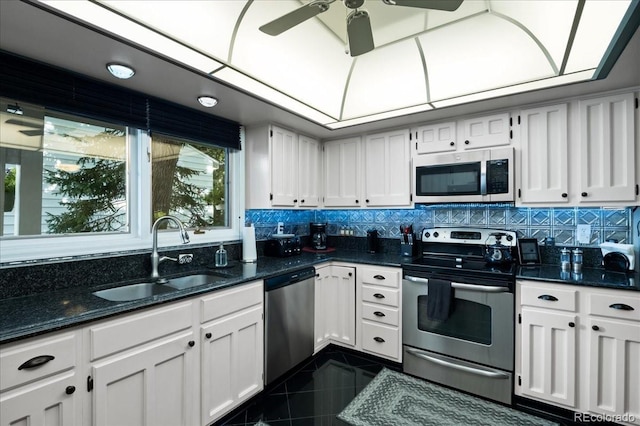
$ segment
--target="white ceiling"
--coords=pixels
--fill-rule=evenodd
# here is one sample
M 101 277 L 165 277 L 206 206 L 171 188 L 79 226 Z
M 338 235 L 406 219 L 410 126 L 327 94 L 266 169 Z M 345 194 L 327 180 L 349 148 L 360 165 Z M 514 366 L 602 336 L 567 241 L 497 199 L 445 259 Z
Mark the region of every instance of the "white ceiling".
M 231 43 L 237 21 L 219 21 L 219 38 L 228 37 L 221 45 L 234 46 L 234 52 L 202 55 L 200 50 L 189 44 L 190 49 L 180 51 L 172 58 L 161 52 L 167 43 L 158 48 L 140 46 L 118 34 L 101 30 L 36 2 L 26 1 L 0 1 L 0 48 L 116 84 L 203 110 L 195 101 L 196 95 L 209 94 L 221 99 L 217 107 L 207 112 L 237 121 L 247 126 L 267 122 L 273 122 L 322 139 L 326 139 L 438 120 L 454 116 L 514 107 L 568 97 L 640 85 L 640 37 L 638 29 L 607 79 L 570 84 L 557 88 L 530 91 L 395 117 L 337 130 L 333 130 L 291 112 L 295 107 L 285 110 L 280 105 L 289 105 L 281 92 L 282 103 L 277 98 L 265 102 L 266 95 L 257 96 L 248 92 L 251 81 L 240 90 L 230 84 L 221 82 L 222 74 L 212 76 L 207 73 L 215 70 L 251 68 L 270 70 L 282 68 L 295 61 L 311 62 L 316 55 L 333 64 L 353 60 L 342 51 L 319 55 L 314 38 L 304 38 L 306 49 L 291 49 L 286 56 L 277 58 L 278 67 L 264 59 L 251 65 L 257 56 L 250 34 L 237 30 L 235 43 Z M 394 54 L 386 56 L 408 69 L 415 59 L 403 54 L 407 47 L 394 39 L 410 40 L 414 44 L 413 36 L 424 31 L 425 26 L 435 25 L 437 19 L 420 9 L 391 7 L 369 0 L 366 4 L 372 19 L 377 48 L 372 53 L 384 50 Z M 338 1 L 319 19 L 296 26 L 298 39 L 308 33 L 308 26 L 320 27 L 338 44 L 344 47 L 343 30 L 345 8 Z M 255 7 L 257 22 L 267 22 L 301 4 L 296 1 L 269 2 L 269 6 L 278 5 L 267 14 L 259 8 L 265 1 L 257 0 L 247 10 L 246 15 Z M 132 64 L 138 73 L 132 80 L 115 82 L 105 71 L 105 63 L 116 61 Z M 320 86 L 320 92 L 343 93 L 345 83 L 340 79 L 335 85 L 311 77 L 314 72 L 296 73 L 300 86 Z M 390 68 L 389 72 L 377 73 L 378 80 L 368 84 L 363 83 L 359 93 L 371 93 L 371 99 L 386 92 L 382 80 L 402 77 L 397 68 Z M 491 3 L 477 0 L 465 0 L 463 13 L 468 14 Z M 364 71 L 380 64 L 365 54 L 355 63 Z M 196 2 L 225 4 L 237 14 L 245 5 L 245 1 Z M 163 27 L 164 32 L 179 31 L 190 23 Z M 192 28 L 187 34 L 213 31 L 207 28 Z M 502 64 L 490 78 L 495 78 L 506 65 Z M 555 58 L 562 55 L 550 48 L 549 55 Z M 411 86 L 402 98 L 412 97 Z M 113 2 L 117 6 L 134 2 Z M 165 1 L 160 3 L 175 5 L 179 3 Z M 346 99 L 343 110 L 350 108 Z M 458 85 L 464 85 L 464 80 L 459 78 Z M 148 14 L 152 15 L 153 8 L 147 8 Z M 324 109 L 314 105 L 315 111 Z M 243 60 L 232 60 L 236 55 Z

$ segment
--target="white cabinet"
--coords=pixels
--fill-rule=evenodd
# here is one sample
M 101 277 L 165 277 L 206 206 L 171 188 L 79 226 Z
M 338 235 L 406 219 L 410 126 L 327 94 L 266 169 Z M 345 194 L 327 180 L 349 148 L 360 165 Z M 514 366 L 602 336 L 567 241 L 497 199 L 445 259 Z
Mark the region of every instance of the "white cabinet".
M 509 113 L 503 113 L 489 116 L 470 118 L 463 121 L 464 137 L 464 141 L 462 145 L 464 149 L 472 149 L 485 148 L 509 144 L 511 139 Z
M 83 376 L 80 370 L 81 339 L 79 332 L 71 331 L 5 345 L 0 350 L 0 426 L 17 425 L 51 425 L 55 426 L 80 425 L 82 416 Z
M 361 137 L 355 137 L 346 139 L 329 141 L 324 143 L 323 148 L 324 152 L 323 157 L 324 207 L 358 207 L 362 205 L 361 200 L 361 181 L 362 177 L 361 166 Z
M 390 206 L 411 206 L 411 155 L 408 130 L 398 130 L 400 131 L 382 133 L 366 136 L 364 145 L 365 201 L 367 207 Z
M 401 298 L 401 270 L 397 268 L 362 266 L 358 265 L 357 270 L 358 301 L 359 307 L 358 329 L 359 341 L 362 351 L 399 362 L 402 360 L 402 331 L 400 302 Z
M 320 142 L 317 140 L 280 127 L 271 125 L 247 129 L 245 153 L 246 157 L 245 178 L 246 184 L 246 207 L 250 209 L 271 208 L 277 207 L 288 208 L 309 208 L 318 206 L 320 198 Z
M 91 364 L 89 380 L 93 389 L 91 394 L 92 422 L 95 426 L 112 425 L 190 425 L 197 421 L 195 415 L 198 380 L 196 367 L 199 351 L 199 342 L 193 331 L 193 304 L 189 302 L 179 302 L 166 307 L 153 308 L 141 313 L 126 315 L 113 320 L 106 320 L 86 328 L 85 333 Z
M 194 387 L 197 379 L 193 366 L 198 354 L 192 330 L 188 330 L 173 336 L 95 364 L 92 369 L 92 376 L 94 384 L 93 395 L 93 422 L 95 426 L 111 425 L 115 426 L 158 425 L 194 425 L 194 415 L 193 402 L 195 398 Z
M 568 181 L 569 177 L 568 146 L 567 113 L 567 104 L 556 105 L 525 110 L 520 112 L 521 124 L 520 130 L 521 152 L 520 183 L 518 187 L 518 201 L 524 204 L 533 203 L 565 203 L 569 201 L 569 194 Z
M 343 266 L 330 265 L 316 268 L 314 319 L 315 323 L 314 327 L 315 343 L 314 352 L 317 352 L 329 343 L 336 343 L 347 346 L 355 346 L 355 268 Z
M 415 146 L 417 154 L 425 154 L 443 152 L 454 151 L 457 149 L 456 122 L 449 122 L 420 126 L 411 130 L 412 135 L 415 136 Z
M 600 415 L 620 416 L 621 421 L 640 425 L 640 389 L 637 385 L 640 381 L 640 299 L 634 291 L 617 290 L 519 280 L 516 289 L 518 326 L 516 330 L 516 374 L 519 379 L 515 386 L 515 394 L 549 403 L 581 413 Z
M 263 348 L 263 300 L 264 294 L 262 280 L 212 294 L 201 299 L 201 320 L 200 335 L 202 343 L 201 364 L 201 424 L 209 424 L 230 411 L 263 389 L 263 371 L 264 367 Z
M 603 98 L 580 100 L 579 105 L 579 149 L 580 203 L 607 202 L 632 202 L 636 200 L 635 164 L 637 160 L 635 151 L 634 100 L 633 94 L 622 94 Z

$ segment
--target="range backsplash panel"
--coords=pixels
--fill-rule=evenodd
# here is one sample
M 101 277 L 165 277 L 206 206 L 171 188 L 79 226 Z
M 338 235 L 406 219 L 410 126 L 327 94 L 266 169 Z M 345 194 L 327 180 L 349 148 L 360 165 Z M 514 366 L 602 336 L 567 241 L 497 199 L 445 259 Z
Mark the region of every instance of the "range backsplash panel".
M 399 238 L 401 226 L 412 224 L 416 232 L 426 227 L 443 226 L 447 227 L 460 226 L 505 229 L 520 231 L 525 237 L 536 238 L 541 242 L 547 237 L 554 237 L 556 245 L 577 246 L 576 234 L 577 224 L 591 224 L 591 240 L 589 245 L 595 246 L 607 240 L 616 240 L 620 243 L 631 243 L 631 208 L 519 208 L 508 205 L 467 205 L 454 204 L 430 206 L 419 205 L 414 209 L 292 210 L 247 210 L 245 221 L 256 226 L 256 240 L 266 240 L 274 233 L 278 222 L 285 222 L 285 233 L 294 233 L 302 236 L 309 235 L 309 222 L 327 222 L 327 234 L 333 236 L 341 235 L 341 229 L 346 227 L 353 230 L 353 236 L 365 237 L 368 229 L 376 229 L 382 238 Z

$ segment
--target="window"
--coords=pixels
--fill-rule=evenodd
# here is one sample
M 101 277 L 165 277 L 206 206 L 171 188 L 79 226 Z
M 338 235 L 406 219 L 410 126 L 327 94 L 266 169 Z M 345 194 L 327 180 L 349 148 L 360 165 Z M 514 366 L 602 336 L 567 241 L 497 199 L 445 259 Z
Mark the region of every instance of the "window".
M 244 204 L 239 186 L 229 184 L 240 181 L 244 159 L 239 151 L 156 133 L 151 137 L 143 130 L 48 110 L 44 108 L 1 98 L 0 179 L 0 263 L 7 262 L 151 248 L 151 227 L 154 219 L 165 214 L 177 215 L 190 229 L 200 230 L 191 237 L 192 244 L 238 239 L 240 223 L 243 223 Z M 179 245 L 180 240 L 176 232 L 164 232 L 159 237 L 159 246 Z M 11 102 L 19 107 L 21 114 L 12 113 Z

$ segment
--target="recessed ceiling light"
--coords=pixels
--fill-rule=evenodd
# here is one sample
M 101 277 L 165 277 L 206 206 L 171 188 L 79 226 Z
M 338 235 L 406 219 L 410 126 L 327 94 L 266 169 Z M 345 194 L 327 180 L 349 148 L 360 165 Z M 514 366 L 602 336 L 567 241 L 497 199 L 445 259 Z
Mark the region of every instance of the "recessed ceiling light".
M 117 63 L 109 63 L 106 67 L 109 72 L 115 77 L 121 79 L 128 79 L 132 77 L 135 73 L 134 69 L 126 65 Z
M 197 98 L 199 103 L 205 107 L 209 108 L 213 107 L 218 104 L 218 99 L 215 98 L 210 96 L 200 96 Z

